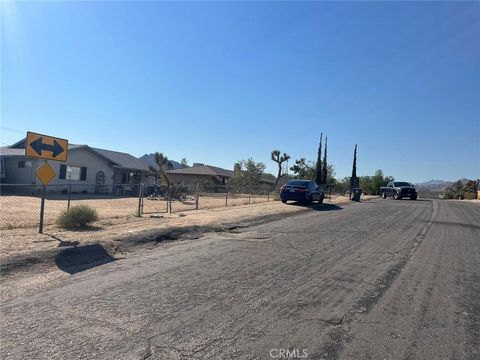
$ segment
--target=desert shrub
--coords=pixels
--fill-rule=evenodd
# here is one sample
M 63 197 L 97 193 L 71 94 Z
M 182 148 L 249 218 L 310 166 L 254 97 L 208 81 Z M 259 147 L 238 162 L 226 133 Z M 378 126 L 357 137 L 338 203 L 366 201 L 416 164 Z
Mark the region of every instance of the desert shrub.
M 72 207 L 68 210 L 63 211 L 60 215 L 57 220 L 57 225 L 63 228 L 69 229 L 76 228 L 83 228 L 92 222 L 98 220 L 98 215 L 95 209 L 87 205 L 79 205 Z
M 466 192 L 465 191 L 464 198 L 468 200 L 472 200 L 476 198 L 475 195 L 475 193 L 471 192 Z

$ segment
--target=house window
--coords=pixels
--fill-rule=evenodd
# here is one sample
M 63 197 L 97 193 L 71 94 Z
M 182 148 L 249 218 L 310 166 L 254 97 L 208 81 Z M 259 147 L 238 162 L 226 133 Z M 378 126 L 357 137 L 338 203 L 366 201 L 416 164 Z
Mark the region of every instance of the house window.
M 66 179 L 69 180 L 80 180 L 81 167 L 75 167 L 67 166 L 66 169 Z
M 121 183 L 124 184 L 129 184 L 131 183 L 131 179 L 134 177 L 134 173 L 122 173 L 122 179 Z
M 32 162 L 28 160 L 19 160 L 18 163 L 18 168 L 31 168 L 32 166 Z
M 60 172 L 59 177 L 60 179 L 73 180 L 77 180 L 86 181 L 87 169 L 86 167 L 78 167 L 72 166 L 60 165 Z

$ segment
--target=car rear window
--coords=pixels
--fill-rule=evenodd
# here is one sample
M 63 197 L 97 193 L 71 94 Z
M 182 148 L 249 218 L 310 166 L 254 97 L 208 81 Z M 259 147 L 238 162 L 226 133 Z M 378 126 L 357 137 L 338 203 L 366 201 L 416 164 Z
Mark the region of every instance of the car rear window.
M 290 186 L 297 186 L 308 187 L 309 183 L 309 181 L 290 181 L 285 185 Z

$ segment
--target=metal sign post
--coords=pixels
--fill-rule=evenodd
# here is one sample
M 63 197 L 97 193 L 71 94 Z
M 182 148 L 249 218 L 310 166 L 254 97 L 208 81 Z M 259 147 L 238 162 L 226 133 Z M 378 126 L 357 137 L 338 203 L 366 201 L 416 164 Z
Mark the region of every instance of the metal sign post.
M 49 165 L 47 161 L 46 161 L 37 169 L 36 174 L 39 179 L 43 184 L 42 189 L 42 193 L 40 209 L 39 229 L 39 233 L 43 233 L 44 215 L 45 202 L 46 192 L 46 185 L 51 181 L 52 181 L 56 174 L 53 168 Z
M 226 191 L 225 200 L 225 207 L 229 206 L 228 205 L 228 186 L 225 186 Z
M 199 185 L 197 182 L 196 186 L 195 197 L 195 204 L 196 210 L 198 210 L 199 204 Z
M 45 200 L 46 192 L 46 188 L 45 184 L 42 188 L 42 193 L 40 211 L 39 229 L 39 233 L 42 234 L 43 232 L 44 214 Z
M 140 183 L 139 187 L 138 204 L 137 216 L 140 217 L 142 216 L 143 210 L 143 183 Z

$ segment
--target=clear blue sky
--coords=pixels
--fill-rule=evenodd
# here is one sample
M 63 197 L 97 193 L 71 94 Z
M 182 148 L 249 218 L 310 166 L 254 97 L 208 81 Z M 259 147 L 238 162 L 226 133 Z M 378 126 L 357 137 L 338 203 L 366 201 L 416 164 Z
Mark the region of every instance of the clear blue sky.
M 267 170 L 275 172 L 275 164 L 270 161 L 270 151 L 277 148 L 297 158 L 315 159 L 320 131 L 329 135 L 329 161 L 335 165 L 338 178 L 350 175 L 354 143 L 359 145 L 358 174 L 367 175 L 380 168 L 396 178 L 415 182 L 436 179 L 476 178 L 480 173 L 480 3 L 419 3 L 415 2 L 377 3 L 286 3 L 266 2 L 260 3 L 62 2 L 2 2 L 1 51 L 1 145 L 14 143 L 28 130 L 66 138 L 75 143 L 127 152 L 137 156 L 158 151 L 177 161 L 186 156 L 190 164 L 197 161 L 232 169 L 235 161 L 249 157 L 267 164 Z

